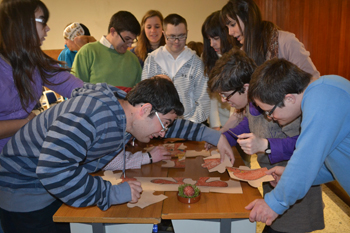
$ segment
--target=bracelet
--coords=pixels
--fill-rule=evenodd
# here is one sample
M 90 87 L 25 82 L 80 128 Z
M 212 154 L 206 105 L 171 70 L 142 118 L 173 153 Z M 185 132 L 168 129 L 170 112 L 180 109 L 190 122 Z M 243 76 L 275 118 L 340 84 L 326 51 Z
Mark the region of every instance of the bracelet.
M 148 155 L 150 160 L 150 164 L 154 163 L 153 162 L 153 160 L 151 155 L 148 151 L 147 153 Z

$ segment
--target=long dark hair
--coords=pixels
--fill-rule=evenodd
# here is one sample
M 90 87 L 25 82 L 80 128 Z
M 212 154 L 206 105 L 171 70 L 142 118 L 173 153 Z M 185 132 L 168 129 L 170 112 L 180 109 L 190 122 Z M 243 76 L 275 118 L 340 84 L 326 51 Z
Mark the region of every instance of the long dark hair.
M 36 100 L 41 96 L 36 96 L 33 85 L 34 81 L 33 76 L 35 72 L 39 73 L 44 83 L 47 84 L 53 85 L 48 79 L 53 76 L 58 72 L 65 71 L 68 69 L 61 68 L 56 64 L 60 63 L 46 55 L 40 48 L 40 39 L 37 32 L 35 18 L 35 11 L 39 9 L 43 10 L 45 23 L 47 22 L 49 17 L 49 12 L 44 3 L 39 0 L 3 0 L 0 5 L 0 29 L 1 33 L 0 38 L 0 53 L 12 66 L 14 83 L 18 91 L 23 109 L 31 102 Z
M 151 49 L 151 45 L 145 33 L 145 23 L 147 19 L 153 17 L 157 17 L 159 18 L 161 22 L 161 26 L 163 27 L 163 17 L 161 13 L 159 11 L 155 10 L 149 10 L 144 16 L 142 19 L 141 24 L 141 31 L 140 35 L 138 39 L 137 45 L 135 49 L 135 54 L 143 61 L 145 60 L 148 54 L 148 50 Z M 159 46 L 161 46 L 165 45 L 165 38 L 163 34 L 163 32 L 160 41 Z
M 223 24 L 227 26 L 227 16 L 228 16 L 236 21 L 244 37 L 243 49 L 247 54 L 251 58 L 255 61 L 257 65 L 260 65 L 266 61 L 266 55 L 274 29 L 278 29 L 278 27 L 271 22 L 262 20 L 262 16 L 259 8 L 253 0 L 231 0 L 221 9 L 221 19 Z M 238 22 L 239 22 L 238 17 L 241 19 L 244 25 L 244 32 Z
M 203 45 L 203 53 L 202 58 L 204 65 L 204 72 L 208 77 L 210 72 L 213 67 L 214 67 L 215 63 L 219 58 L 217 54 L 210 44 L 210 40 L 208 37 L 214 38 L 215 37 L 220 37 L 220 45 L 221 55 L 231 50 L 235 43 L 232 37 L 228 35 L 227 28 L 220 24 L 220 11 L 216 11 L 207 17 L 202 26 Z

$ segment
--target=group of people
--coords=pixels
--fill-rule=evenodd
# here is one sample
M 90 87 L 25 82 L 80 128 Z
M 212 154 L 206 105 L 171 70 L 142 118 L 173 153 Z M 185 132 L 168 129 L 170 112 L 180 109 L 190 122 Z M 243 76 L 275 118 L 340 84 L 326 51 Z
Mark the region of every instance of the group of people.
M 49 11 L 41 0 L 2 0 L 0 7 L 0 67 L 1 71 L 0 150 L 0 220 L 4 232 L 69 232 L 69 225 L 62 223 L 54 223 L 52 217 L 63 202 L 71 206 L 80 207 L 96 205 L 104 211 L 112 205 L 128 202 L 137 202 L 142 191 L 141 183 L 131 180 L 117 186 L 89 174 L 101 170 L 130 169 L 169 158 L 168 153 L 163 147 L 156 147 L 149 153 L 129 153 L 125 149 L 129 141 L 135 139 L 146 143 L 157 137 L 174 137 L 207 142 L 206 147 L 217 146 L 222 157 L 228 156 L 234 166 L 232 146 L 239 145 L 246 155 L 257 154 L 260 167 L 267 167 L 276 180 L 263 185 L 264 199 L 255 200 L 245 208 L 251 209 L 250 220 L 266 222 L 265 232 L 308 232 L 324 228 L 323 207 L 320 184 L 336 179 L 350 193 L 348 176 L 350 129 L 347 125 L 350 115 L 347 105 L 350 97 L 350 82 L 338 76 L 320 76 L 303 45 L 293 34 L 282 30 L 272 23 L 263 20 L 259 9 L 253 0 L 229 0 L 225 6 L 207 17 L 202 26 L 203 52 L 200 57 L 186 45 L 188 30 L 186 20 L 178 14 L 170 14 L 164 18 L 158 10 L 149 10 L 139 23 L 132 13 L 120 10 L 111 17 L 107 33 L 97 42 L 86 26 L 78 22 L 69 23 L 64 30 L 65 47 L 58 61 L 47 56 L 40 48 L 50 29 L 48 25 Z M 42 93 L 43 85 L 70 99 L 36 116 L 32 112 Z M 249 166 L 249 156 L 243 155 L 245 161 Z M 208 119 L 211 128 L 205 125 Z

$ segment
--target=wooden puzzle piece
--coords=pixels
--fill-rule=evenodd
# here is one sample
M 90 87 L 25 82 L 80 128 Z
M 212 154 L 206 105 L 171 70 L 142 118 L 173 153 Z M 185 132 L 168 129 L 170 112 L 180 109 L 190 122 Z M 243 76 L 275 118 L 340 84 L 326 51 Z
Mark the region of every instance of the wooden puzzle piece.
M 162 164 L 161 167 L 174 168 L 185 168 L 185 160 L 176 159 L 172 159 L 170 160 L 164 160 L 162 161 L 166 163 L 164 164 Z
M 140 198 L 137 203 L 127 203 L 127 206 L 130 208 L 136 207 L 136 206 L 142 209 L 152 204 L 162 201 L 168 197 L 162 194 L 158 195 L 153 195 L 154 191 L 149 190 L 147 191 L 143 191 Z

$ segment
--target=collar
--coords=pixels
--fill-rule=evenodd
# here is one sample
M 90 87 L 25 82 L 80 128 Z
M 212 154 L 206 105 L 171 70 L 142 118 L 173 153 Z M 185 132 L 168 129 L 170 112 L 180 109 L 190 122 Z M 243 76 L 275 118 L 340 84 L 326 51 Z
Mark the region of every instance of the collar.
M 114 46 L 107 40 L 105 35 L 103 35 L 100 40 L 99 42 L 106 47 L 114 50 Z

